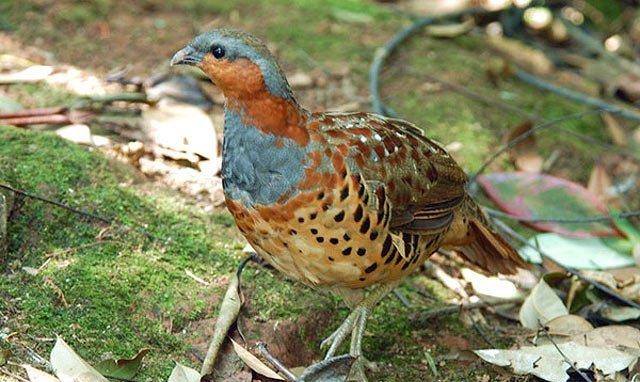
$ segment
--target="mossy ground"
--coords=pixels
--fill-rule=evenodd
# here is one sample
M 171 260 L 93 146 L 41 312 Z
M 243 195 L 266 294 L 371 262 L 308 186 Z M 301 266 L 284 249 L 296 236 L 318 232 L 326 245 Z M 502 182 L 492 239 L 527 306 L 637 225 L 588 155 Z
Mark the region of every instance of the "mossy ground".
M 227 278 L 241 260 L 243 243 L 226 211 L 204 212 L 182 196 L 141 178 L 128 167 L 50 135 L 0 126 L 0 182 L 114 219 L 119 223 L 103 233 L 104 224 L 32 199 L 18 198 L 11 220 L 8 258 L 1 259 L 0 310 L 18 340 L 44 356 L 51 350 L 51 338 L 61 334 L 86 360 L 97 361 L 108 353 L 119 357 L 130 356 L 145 346 L 155 350 L 147 357 L 140 381 L 164 381 L 175 361 L 198 367 L 187 338 L 192 324 L 215 316 Z M 371 2 L 294 0 L 221 2 L 210 0 L 192 0 L 180 2 L 98 0 L 89 2 L 64 1 L 54 2 L 30 1 L 0 2 L 0 28 L 8 30 L 23 44 L 53 51 L 58 59 L 102 74 L 131 63 L 133 73 L 147 75 L 206 25 L 249 29 L 274 43 L 287 71 L 316 69 L 331 70 L 349 65 L 358 95 L 368 96 L 366 71 L 376 49 L 411 20 Z M 522 122 L 521 117 L 476 102 L 450 91 L 432 91 L 418 72 L 460 83 L 490 99 L 498 99 L 541 115 L 548 119 L 580 111 L 581 107 L 506 78 L 497 86 L 487 79 L 484 64 L 492 55 L 477 34 L 443 41 L 418 34 L 389 59 L 382 90 L 389 105 L 406 118 L 424 127 L 428 134 L 446 144 L 458 140 L 464 148 L 455 155 L 469 171 L 477 168 L 511 127 Z M 454 315 L 441 317 L 426 329 L 415 329 L 408 318 L 416 311 L 437 304 L 437 300 L 427 300 L 406 285 L 401 290 L 415 304 L 409 309 L 394 298 L 385 299 L 373 314 L 364 344 L 369 358 L 383 366 L 375 375 L 375 380 L 423 380 L 430 375 L 424 352 L 439 360 L 451 351 L 437 340 L 446 335 L 468 338 L 474 347 L 485 346 L 471 329 L 466 329 Z M 321 296 L 266 269 L 249 267 L 243 280 L 249 300 L 246 314 L 260 321 L 328 317 L 328 324 L 305 345 L 320 357 L 319 343 L 347 314 L 334 297 Z M 557 149 L 562 153 L 559 164 L 580 180 L 586 179 L 594 153 L 571 137 L 550 131 L 540 135 L 539 144 L 544 156 Z M 5 90 L 27 107 L 67 104 L 75 96 L 45 85 L 15 85 Z M 467 363 L 448 361 L 439 365 L 441 381 L 470 380 L 495 371 L 479 362 Z M 565 125 L 598 139 L 605 138 L 598 118 L 588 117 Z M 210 286 L 201 285 L 185 274 L 186 269 L 211 282 Z M 435 282 L 428 284 L 439 298 L 448 291 Z M 36 276 L 26 272 L 23 267 L 38 268 L 46 264 Z M 158 239 L 152 240 L 135 230 L 142 229 Z

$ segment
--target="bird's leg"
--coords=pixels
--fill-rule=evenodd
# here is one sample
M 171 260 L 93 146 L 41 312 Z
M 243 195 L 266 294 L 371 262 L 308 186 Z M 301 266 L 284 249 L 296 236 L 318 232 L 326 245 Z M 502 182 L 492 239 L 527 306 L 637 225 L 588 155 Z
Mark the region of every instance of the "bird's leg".
M 338 348 L 347 336 L 351 334 L 350 354 L 355 357 L 359 357 L 362 355 L 361 346 L 367 319 L 373 307 L 390 291 L 397 285 L 397 282 L 381 285 L 374 290 L 357 304 L 349 315 L 340 326 L 340 327 L 322 342 L 321 347 L 329 346 L 325 359 L 328 359 L 334 356 Z

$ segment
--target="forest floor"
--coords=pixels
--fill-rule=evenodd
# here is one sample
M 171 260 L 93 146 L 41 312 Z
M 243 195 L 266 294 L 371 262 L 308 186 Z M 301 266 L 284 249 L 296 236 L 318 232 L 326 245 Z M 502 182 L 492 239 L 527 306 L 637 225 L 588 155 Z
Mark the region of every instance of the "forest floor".
M 108 357 L 131 357 L 144 348 L 152 348 L 136 381 L 165 381 L 176 361 L 199 369 L 227 282 L 244 256 L 245 243 L 224 207 L 211 207 L 212 201 L 181 192 L 125 163 L 104 155 L 100 150 L 69 143 L 46 129 L 28 130 L 0 125 L 0 182 L 110 218 L 118 224 L 108 225 L 35 200 L 16 196 L 10 217 L 8 251 L 0 257 L 0 339 L 11 335 L 11 345 L 0 341 L 0 349 L 9 346 L 17 363 L 35 363 L 38 355 L 46 358 L 57 335 L 62 337 L 87 360 L 94 363 Z M 292 0 L 226 2 L 197 0 L 179 2 L 98 0 L 88 2 L 27 0 L 0 4 L 0 53 L 23 57 L 42 64 L 70 64 L 100 78 L 128 66 L 128 76 L 146 78 L 168 70 L 167 60 L 199 31 L 223 26 L 248 30 L 267 40 L 289 75 L 309 75 L 313 84 L 298 88 L 299 101 L 311 110 L 369 108 L 368 67 L 376 50 L 411 19 L 405 15 L 373 2 Z M 384 73 L 382 92 L 387 103 L 399 114 L 423 128 L 426 134 L 446 144 L 465 169 L 475 171 L 496 148 L 510 129 L 524 122 L 525 117 L 477 102 L 428 79 L 425 75 L 461 84 L 488 99 L 499 101 L 550 119 L 582 111 L 584 107 L 509 78 L 494 79 L 487 74 L 496 55 L 483 35 L 471 33 L 447 40 L 418 34 L 392 56 Z M 454 314 L 441 315 L 420 328 L 409 318 L 418 311 L 439 307 L 456 298 L 453 292 L 421 272 L 406 280 L 399 289 L 411 306 L 392 296 L 384 300 L 371 316 L 363 346 L 368 358 L 378 364 L 372 380 L 395 381 L 439 380 L 452 381 L 527 380 L 478 360 L 469 350 L 490 347 L 465 320 Z M 265 341 L 274 355 L 290 367 L 305 366 L 323 357 L 318 344 L 349 314 L 338 299 L 311 290 L 257 264 L 250 264 L 241 279 L 246 300 L 239 323 L 248 339 Z M 598 157 L 607 151 L 570 136 L 550 131 L 538 136 L 539 154 L 545 158 L 556 151 L 555 172 L 585 184 Z M 0 87 L 0 93 L 26 107 L 60 106 L 78 99 L 77 93 L 42 82 Z M 521 332 L 517 323 L 488 313 L 482 326 L 497 345 L 507 347 Z M 604 142 L 610 139 L 598 114 L 566 123 L 564 127 Z M 217 131 L 222 134 L 220 103 L 209 112 Z M 508 161 L 499 161 L 494 168 L 513 169 Z M 429 359 L 434 359 L 439 376 L 433 377 Z

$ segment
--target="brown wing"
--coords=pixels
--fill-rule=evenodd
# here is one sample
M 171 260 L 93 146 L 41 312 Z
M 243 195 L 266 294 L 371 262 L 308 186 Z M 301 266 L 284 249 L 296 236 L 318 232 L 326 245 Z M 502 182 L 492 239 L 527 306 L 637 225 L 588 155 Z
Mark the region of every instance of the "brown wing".
M 365 179 L 370 182 L 383 184 L 392 206 L 391 226 L 401 231 L 436 231 L 448 227 L 453 218 L 453 211 L 464 201 L 467 176 L 448 153 L 438 143 L 425 137 L 420 129 L 408 122 L 366 113 L 352 113 L 348 114 L 322 114 L 320 125 L 334 145 L 346 143 L 350 147 L 349 154 L 350 167 L 356 167 Z

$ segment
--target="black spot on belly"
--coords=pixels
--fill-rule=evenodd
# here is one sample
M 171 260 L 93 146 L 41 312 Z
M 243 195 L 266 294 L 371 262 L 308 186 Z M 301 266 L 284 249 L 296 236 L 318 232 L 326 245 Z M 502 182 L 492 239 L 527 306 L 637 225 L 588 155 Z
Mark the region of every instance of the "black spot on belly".
M 297 233 L 297 231 L 293 229 L 290 229 L 289 232 L 290 235 L 296 235 Z
M 324 192 L 320 192 L 317 196 L 318 201 L 319 200 L 322 200 L 323 199 L 325 195 Z
M 306 220 L 302 217 L 300 217 L 299 219 L 298 217 L 298 222 L 302 223 Z
M 318 230 L 314 228 L 313 227 L 310 231 L 311 233 L 315 235 L 318 234 Z
M 350 247 L 346 247 L 348 248 L 345 248 L 342 252 L 343 255 L 347 256 L 351 254 L 352 248 Z
M 374 271 L 377 267 L 377 263 L 373 263 L 372 265 L 365 269 L 365 273 L 370 273 Z
M 317 216 L 317 213 L 311 213 L 309 216 L 310 220 L 314 220 Z
M 361 183 L 358 190 L 358 195 L 360 198 L 364 198 L 363 197 L 365 190 L 364 184 Z
M 342 201 L 346 199 L 348 197 L 349 193 L 349 186 L 350 185 L 346 184 L 341 191 L 340 197 L 340 201 Z
M 365 234 L 369 230 L 370 226 L 370 220 L 368 216 L 367 216 L 364 221 L 360 228 L 360 233 Z
M 343 236 L 343 239 L 346 241 L 350 241 L 351 239 L 351 238 L 346 232 Z
M 332 257 L 330 256 L 329 255 L 328 260 L 332 262 L 336 260 Z
M 378 232 L 376 231 L 372 231 L 370 235 L 370 240 L 376 240 L 378 236 Z
M 330 241 L 330 243 L 335 245 L 339 243 L 339 239 L 335 238 L 330 238 L 329 243 Z
M 363 209 L 362 205 L 359 204 L 354 213 L 354 218 L 355 222 L 359 222 L 362 219 L 363 215 Z
M 384 242 L 381 254 L 381 257 L 383 258 L 388 255 L 390 248 L 391 250 L 392 243 L 392 239 L 391 235 L 387 235 L 387 236 Z
M 361 277 L 360 279 L 359 277 L 359 281 L 364 281 L 367 279 L 365 277 Z
M 391 263 L 396 255 L 397 250 L 394 248 L 390 253 L 390 254 L 386 261 L 385 260 L 385 264 L 387 264 Z
M 343 220 L 345 216 L 345 211 L 343 210 L 339 212 L 339 213 L 334 216 L 334 220 L 337 222 L 339 222 Z
M 316 238 L 317 242 L 321 243 L 324 242 L 324 237 L 319 236 L 319 237 Z
M 360 248 L 357 250 L 357 254 L 360 256 L 364 256 L 366 253 L 366 249 L 362 248 Z

